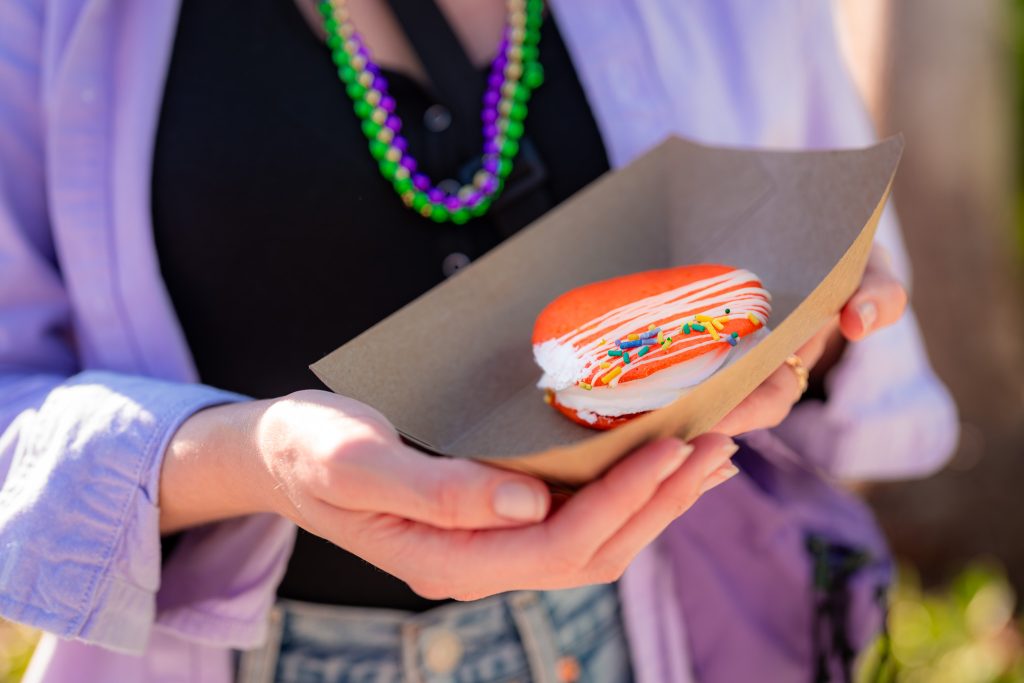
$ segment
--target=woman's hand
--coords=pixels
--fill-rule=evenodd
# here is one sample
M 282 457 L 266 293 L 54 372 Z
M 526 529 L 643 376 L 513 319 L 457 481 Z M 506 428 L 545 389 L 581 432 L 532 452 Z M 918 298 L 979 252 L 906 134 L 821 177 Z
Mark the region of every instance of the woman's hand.
M 888 255 L 881 246 L 874 245 L 860 286 L 833 321 L 796 352 L 802 363 L 814 376 L 823 377 L 839 358 L 847 341 L 859 341 L 875 331 L 893 323 L 902 316 L 907 302 L 907 293 L 892 268 Z M 793 368 L 784 365 L 779 368 L 714 428 L 715 432 L 733 435 L 776 426 L 784 420 L 801 395 L 800 382 Z
M 389 422 L 370 407 L 327 392 L 307 391 L 277 400 L 222 406 L 199 412 L 182 426 L 168 450 L 161 489 L 163 531 L 228 516 L 260 511 L 276 512 L 407 582 L 417 593 L 432 598 L 472 599 L 515 589 L 553 589 L 615 580 L 634 556 L 704 492 L 737 472 L 728 460 L 736 447 L 726 436 L 706 434 L 691 445 L 665 439 L 640 448 L 553 512 L 547 485 L 531 477 L 466 460 L 431 458 L 402 444 Z

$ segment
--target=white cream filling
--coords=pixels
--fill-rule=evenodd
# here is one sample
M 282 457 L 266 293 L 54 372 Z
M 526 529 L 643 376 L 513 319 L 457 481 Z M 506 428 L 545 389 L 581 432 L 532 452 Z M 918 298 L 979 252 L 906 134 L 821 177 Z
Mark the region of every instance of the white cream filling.
M 534 357 L 537 364 L 543 369 L 545 373 L 539 386 L 556 390 L 574 385 L 588 374 L 588 363 L 579 357 L 574 347 L 570 344 L 565 344 L 553 339 L 533 346 Z

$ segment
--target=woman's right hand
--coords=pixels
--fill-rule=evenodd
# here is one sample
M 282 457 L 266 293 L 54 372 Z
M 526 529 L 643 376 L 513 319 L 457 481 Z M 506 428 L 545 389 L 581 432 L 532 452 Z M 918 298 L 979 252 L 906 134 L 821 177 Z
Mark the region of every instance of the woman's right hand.
M 261 511 L 274 511 L 401 579 L 423 597 L 469 600 L 515 589 L 556 589 L 612 581 L 619 577 L 637 553 L 708 490 L 736 472 L 729 461 L 736 445 L 724 435 L 704 435 L 688 446 L 672 438 L 650 443 L 623 459 L 599 479 L 583 488 L 553 513 L 547 486 L 538 479 L 467 460 L 429 457 L 403 444 L 389 422 L 370 406 L 326 392 L 303 391 L 281 399 L 222 406 L 201 411 L 184 423 L 168 449 L 161 486 L 162 530 L 167 531 L 225 516 Z M 212 496 L 220 510 L 212 511 L 206 495 Z M 212 460 L 213 468 L 201 466 L 204 459 Z

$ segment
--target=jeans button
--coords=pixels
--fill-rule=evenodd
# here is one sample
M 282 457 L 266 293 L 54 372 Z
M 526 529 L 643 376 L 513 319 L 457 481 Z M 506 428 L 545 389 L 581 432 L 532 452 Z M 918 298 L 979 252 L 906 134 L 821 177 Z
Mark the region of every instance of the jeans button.
M 557 678 L 560 683 L 575 683 L 580 680 L 581 671 L 579 662 L 575 657 L 569 656 L 564 656 L 558 660 L 557 667 Z
M 431 106 L 424 112 L 423 121 L 425 126 L 429 131 L 437 133 L 443 132 L 450 127 L 452 119 L 450 111 L 444 105 L 436 104 Z
M 431 672 L 437 674 L 446 674 L 454 671 L 462 657 L 463 651 L 463 646 L 458 636 L 451 631 L 441 629 L 424 634 L 423 658 L 425 667 Z

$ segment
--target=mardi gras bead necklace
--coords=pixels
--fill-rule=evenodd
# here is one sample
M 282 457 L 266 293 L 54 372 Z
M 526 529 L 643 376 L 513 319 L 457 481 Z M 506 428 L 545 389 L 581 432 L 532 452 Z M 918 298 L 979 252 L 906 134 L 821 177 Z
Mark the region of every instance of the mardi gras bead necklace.
M 407 151 L 407 140 L 401 135 L 402 121 L 395 112 L 396 102 L 388 93 L 388 85 L 350 19 L 346 0 L 324 0 L 319 6 L 332 55 L 340 80 L 344 83 L 381 174 L 391 184 L 406 206 L 439 223 L 449 222 L 460 224 L 484 214 L 502 191 L 518 151 L 531 94 L 543 81 L 543 69 L 538 59 L 543 0 L 507 0 L 507 17 L 503 37 L 491 66 L 481 114 L 484 142 L 480 168 L 469 183 L 450 193 L 434 185 L 427 176 L 417 170 L 417 162 Z

